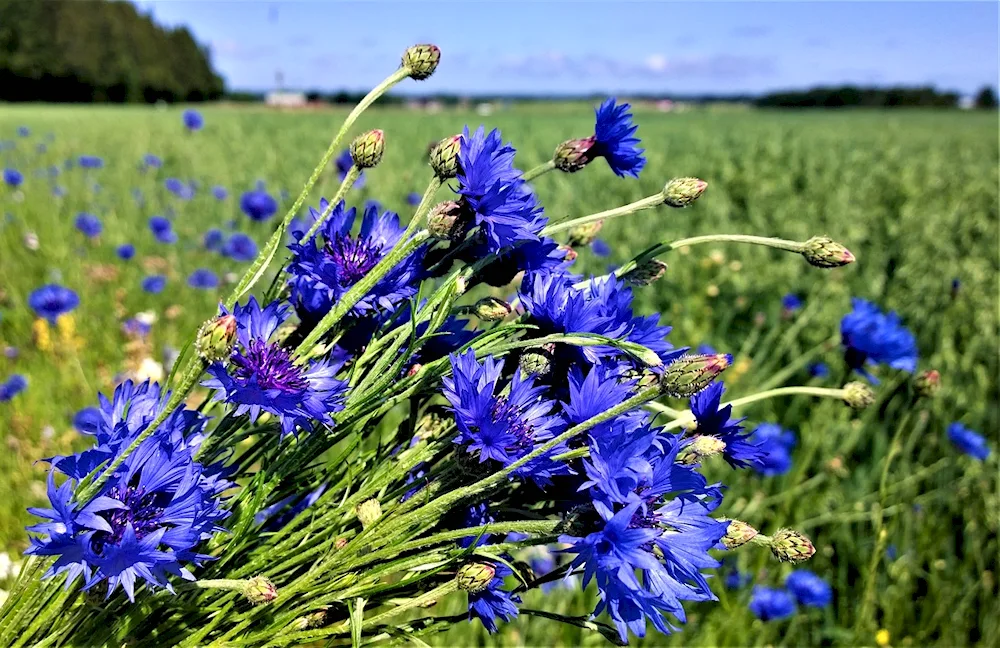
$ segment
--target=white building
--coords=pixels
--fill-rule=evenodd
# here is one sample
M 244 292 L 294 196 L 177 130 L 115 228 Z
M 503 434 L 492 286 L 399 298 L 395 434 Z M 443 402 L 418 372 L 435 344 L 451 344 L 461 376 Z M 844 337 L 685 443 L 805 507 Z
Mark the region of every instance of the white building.
M 297 108 L 306 106 L 307 102 L 306 95 L 300 92 L 295 92 L 275 91 L 267 94 L 265 98 L 265 104 L 274 107 L 290 107 Z

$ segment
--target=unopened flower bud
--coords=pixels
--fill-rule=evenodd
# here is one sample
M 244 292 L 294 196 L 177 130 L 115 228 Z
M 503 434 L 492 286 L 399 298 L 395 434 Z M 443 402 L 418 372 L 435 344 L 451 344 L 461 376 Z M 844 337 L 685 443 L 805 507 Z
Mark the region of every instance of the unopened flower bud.
M 843 399 L 846 404 L 852 408 L 860 410 L 869 406 L 875 402 L 875 394 L 868 386 L 860 382 L 850 382 L 845 385 L 843 389 L 844 393 Z
M 664 394 L 674 397 L 685 398 L 696 394 L 704 389 L 727 368 L 732 364 L 732 356 L 728 354 L 688 354 L 678 359 L 666 367 L 661 376 L 660 385 Z
M 922 397 L 931 398 L 937 394 L 941 387 L 940 378 L 940 373 L 936 370 L 927 370 L 919 374 L 914 380 L 914 388 L 917 394 Z
M 579 254 L 571 247 L 566 245 L 560 245 L 558 248 L 564 252 L 564 259 L 569 262 L 575 261 Z
M 402 66 L 408 70 L 410 77 L 416 80 L 423 80 L 431 76 L 436 69 L 440 61 L 441 55 L 440 49 L 436 45 L 430 44 L 422 44 L 409 47 L 404 53 L 402 59 Z
M 603 225 L 603 220 L 580 225 L 570 229 L 568 237 L 568 244 L 571 246 L 586 246 L 593 242 L 596 238 Z
M 524 351 L 519 358 L 519 368 L 526 374 L 530 376 L 543 376 L 548 374 L 551 370 L 551 366 L 553 358 L 552 349 L 548 347 L 553 345 L 546 345 L 543 347 L 531 348 Z
M 445 201 L 435 206 L 431 211 L 428 217 L 428 232 L 437 239 L 459 241 L 464 237 L 466 226 L 463 206 L 455 201 Z
M 449 428 L 452 418 L 443 416 L 437 412 L 433 411 L 422 416 L 418 421 L 415 430 L 415 436 L 423 440 L 430 440 L 442 436 Z
M 442 180 L 447 180 L 456 177 L 459 169 L 459 155 L 461 135 L 455 135 L 441 140 L 434 145 L 430 152 L 430 164 L 438 178 Z
M 357 519 L 361 522 L 362 528 L 367 528 L 382 516 L 382 512 L 380 504 L 378 500 L 373 498 L 364 501 L 357 505 L 356 510 Z
M 379 164 L 383 156 L 385 148 L 385 142 L 383 130 L 375 129 L 361 135 L 356 138 L 352 143 L 350 147 L 350 153 L 353 163 L 361 169 L 374 167 Z
M 419 363 L 415 363 L 408 368 L 406 372 L 406 377 L 411 377 L 415 376 L 423 369 L 423 365 Z
M 278 595 L 277 589 L 271 581 L 266 576 L 256 576 L 246 581 L 242 591 L 243 594 L 251 604 L 256 605 L 266 604 L 275 600 Z
M 493 297 L 485 297 L 474 304 L 471 311 L 481 320 L 489 322 L 498 321 L 502 320 L 512 313 L 512 308 L 510 304 L 503 300 Z
M 322 606 L 321 609 L 306 615 L 295 620 L 294 625 L 298 630 L 305 630 L 323 627 L 327 623 L 330 606 Z
M 342 549 L 347 546 L 348 542 L 346 538 L 338 538 L 335 542 L 335 548 L 338 550 Z
M 698 462 L 703 459 L 720 454 L 725 450 L 726 446 L 725 442 L 721 439 L 715 436 L 709 435 L 697 435 L 677 454 L 677 461 L 682 464 L 693 464 Z
M 237 319 L 231 314 L 225 314 L 207 321 L 200 328 L 196 340 L 195 347 L 199 356 L 208 363 L 224 362 L 230 358 L 237 336 Z
M 728 549 L 735 549 L 744 545 L 754 539 L 759 533 L 754 527 L 740 520 L 730 520 L 725 536 L 721 540 L 724 546 Z
M 830 268 L 839 267 L 855 262 L 855 257 L 847 248 L 827 237 L 812 237 L 804 243 L 801 254 L 812 266 L 823 268 Z
M 581 170 L 595 157 L 589 154 L 596 141 L 596 136 L 585 138 L 568 140 L 559 145 L 555 151 L 553 158 L 556 168 L 565 172 L 575 172 Z
M 471 562 L 463 565 L 458 571 L 456 578 L 459 588 L 468 592 L 473 593 L 481 592 L 487 588 L 494 577 L 496 573 L 496 568 L 493 564 L 485 562 Z
M 687 207 L 696 201 L 704 192 L 708 186 L 707 182 L 697 178 L 689 177 L 684 178 L 676 178 L 669 181 L 664 188 L 662 193 L 663 199 L 665 204 L 671 207 L 680 208 Z
M 652 259 L 644 262 L 634 269 L 626 274 L 623 279 L 626 283 L 635 286 L 647 286 L 653 283 L 662 277 L 665 273 L 667 269 L 667 264 L 656 259 Z
M 770 546 L 772 553 L 779 561 L 797 563 L 807 560 L 815 554 L 815 548 L 809 538 L 799 532 L 786 528 L 781 528 L 775 535 L 771 537 Z

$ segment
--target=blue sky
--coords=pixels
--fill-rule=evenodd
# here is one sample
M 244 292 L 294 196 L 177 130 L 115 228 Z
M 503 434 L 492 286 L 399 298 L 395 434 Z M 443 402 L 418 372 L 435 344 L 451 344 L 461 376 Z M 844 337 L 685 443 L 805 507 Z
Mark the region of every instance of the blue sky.
M 998 84 L 998 4 L 994 2 L 692 2 L 684 3 L 607 1 L 466 2 L 354 2 L 211 0 L 136 0 L 136 4 L 163 25 L 187 24 L 200 42 L 210 45 L 215 63 L 231 88 L 261 90 L 273 88 L 279 70 L 287 88 L 367 89 L 391 71 L 407 44 L 432 41 L 443 49 L 442 63 L 434 77 L 408 90 L 423 92 L 581 93 L 600 92 L 735 93 L 848 82 L 862 84 L 929 84 L 970 94 L 983 84 Z

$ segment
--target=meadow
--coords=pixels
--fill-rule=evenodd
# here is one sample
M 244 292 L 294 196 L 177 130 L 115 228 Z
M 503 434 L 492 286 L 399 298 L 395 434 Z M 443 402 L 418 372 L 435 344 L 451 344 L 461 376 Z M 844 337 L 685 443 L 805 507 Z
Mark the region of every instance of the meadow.
M 762 401 L 741 411 L 751 425 L 774 422 L 796 433 L 792 470 L 783 476 L 726 475 L 732 492 L 720 512 L 771 530 L 787 524 L 808 533 L 818 549 L 808 568 L 828 580 L 835 593 L 831 607 L 801 610 L 788 621 L 761 622 L 746 609 L 752 585 L 725 586 L 735 568 L 757 583 L 777 586 L 789 570 L 761 550 L 735 553 L 712 585 L 722 605 L 690 605 L 687 625 L 673 637 L 650 636 L 643 645 L 996 645 L 1000 640 L 997 447 L 1000 345 L 998 190 L 1000 157 L 996 114 L 945 112 L 800 112 L 703 111 L 669 114 L 639 109 L 636 118 L 649 161 L 639 180 L 616 179 L 599 161 L 577 174 L 550 173 L 533 182 L 550 218 L 584 215 L 640 199 L 674 176 L 696 176 L 709 182 L 707 193 L 691 209 L 646 211 L 610 222 L 598 233 L 608 250 L 579 248 L 581 268 L 598 275 L 656 241 L 723 232 L 803 240 L 823 233 L 849 246 L 858 262 L 832 272 L 811 268 L 797 255 L 738 244 L 698 246 L 670 253 L 665 277 L 637 294 L 638 311 L 665 313 L 676 345 L 707 345 L 736 356 L 725 382 L 732 395 L 786 383 L 838 387 L 850 378 L 835 338 L 852 297 L 862 297 L 898 314 L 917 336 L 921 368 L 940 371 L 942 387 L 934 399 L 913 399 L 909 375 L 882 371 L 877 405 L 855 414 L 837 402 L 793 397 Z M 28 377 L 28 389 L 0 405 L 0 547 L 15 561 L 27 544 L 28 507 L 43 503 L 46 465 L 34 462 L 81 446 L 72 418 L 147 356 L 163 364 L 215 310 L 228 274 L 246 266 L 203 246 L 209 228 L 244 232 L 261 245 L 277 221 L 253 222 L 240 212 L 240 195 L 261 183 L 287 210 L 345 114 L 337 111 L 277 113 L 257 108 L 205 107 L 203 131 L 185 132 L 178 108 L 0 106 L 0 167 L 18 168 L 26 178 L 17 190 L 0 186 L 0 349 L 0 381 L 15 373 Z M 385 159 L 348 198 L 358 206 L 371 199 L 406 216 L 408 194 L 424 190 L 428 144 L 471 124 L 499 127 L 518 149 L 518 165 L 525 170 L 549 159 L 557 143 L 592 132 L 593 114 L 588 104 L 514 105 L 487 116 L 448 110 L 433 115 L 390 107 L 368 111 L 354 130 L 385 129 Z M 603 636 L 531 614 L 544 598 L 546 614 L 587 615 L 595 594 L 558 588 L 526 595 L 521 618 L 490 638 L 478 625 L 461 624 L 433 641 L 446 645 L 597 645 Z M 50 345 L 41 344 L 27 295 L 45 283 L 61 283 L 80 294 L 73 330 L 50 330 Z M 945 428 L 956 420 L 987 436 L 994 451 L 984 463 L 963 454 L 947 440 Z M 144 311 L 155 315 L 148 337 L 132 340 L 121 330 L 124 321 Z M 156 214 L 170 218 L 177 242 L 163 244 L 151 233 L 147 220 Z M 210 270 L 222 280 L 215 290 L 191 287 L 187 279 L 198 267 Z M 97 215 L 103 230 L 90 239 L 73 225 L 81 211 Z M 332 170 L 325 173 L 310 202 L 334 192 L 340 181 Z M 167 177 L 195 184 L 191 198 L 182 198 L 164 187 Z M 152 295 L 141 286 L 150 274 L 166 277 L 166 289 Z M 437 603 L 443 615 L 461 612 L 464 602 L 455 597 Z M 100 156 L 102 168 L 79 168 L 79 155 Z M 123 243 L 135 246 L 134 258 L 124 261 L 115 254 Z M 783 296 L 799 295 L 802 308 L 784 309 Z M 815 361 L 828 365 L 826 377 L 808 371 Z M 158 169 L 142 162 L 148 153 L 161 158 Z M 228 190 L 224 199 L 212 195 L 214 185 Z

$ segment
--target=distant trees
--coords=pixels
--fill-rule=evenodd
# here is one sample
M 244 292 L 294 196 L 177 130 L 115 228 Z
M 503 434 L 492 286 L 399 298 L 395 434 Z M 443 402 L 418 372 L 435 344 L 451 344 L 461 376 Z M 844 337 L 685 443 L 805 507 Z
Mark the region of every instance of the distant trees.
M 977 94 L 974 100 L 975 107 L 981 109 L 996 109 L 998 105 L 997 97 L 992 87 L 988 86 L 984 86 Z
M 166 29 L 154 23 L 150 17 L 140 14 L 132 3 L 116 1 L 30 0 L 0 0 L 0 100 L 13 101 L 86 102 L 112 102 L 199 101 L 219 98 L 224 92 L 223 80 L 212 68 L 208 50 L 198 44 L 187 28 Z
M 846 86 L 839 87 L 819 87 L 804 91 L 781 92 L 764 95 L 756 101 L 757 106 L 765 107 L 826 108 L 853 107 L 877 107 L 882 108 L 917 107 L 953 108 L 958 106 L 959 94 L 952 92 L 940 92 L 932 87 L 897 87 L 885 88 Z

